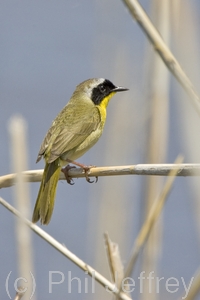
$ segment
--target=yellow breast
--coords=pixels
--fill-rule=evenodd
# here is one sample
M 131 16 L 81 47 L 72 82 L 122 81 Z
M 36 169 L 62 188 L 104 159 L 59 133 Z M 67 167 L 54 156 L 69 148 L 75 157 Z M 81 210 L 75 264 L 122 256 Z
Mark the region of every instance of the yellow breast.
M 102 126 L 103 128 L 106 120 L 106 109 L 109 102 L 112 97 L 114 96 L 115 92 L 112 92 L 112 93 L 108 95 L 108 96 L 104 98 L 98 106 L 98 108 L 100 112 L 101 118 Z

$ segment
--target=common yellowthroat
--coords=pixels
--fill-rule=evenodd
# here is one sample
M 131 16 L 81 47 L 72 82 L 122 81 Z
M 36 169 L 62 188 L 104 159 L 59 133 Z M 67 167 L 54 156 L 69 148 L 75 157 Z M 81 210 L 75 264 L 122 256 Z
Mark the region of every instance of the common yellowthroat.
M 48 224 L 51 218 L 54 206 L 56 190 L 61 168 L 70 162 L 76 165 L 84 166 L 75 162 L 76 159 L 80 157 L 92 147 L 98 140 L 102 134 L 106 118 L 106 109 L 110 99 L 115 93 L 128 90 L 128 89 L 116 86 L 110 81 L 106 79 L 100 78 L 98 79 L 90 79 L 83 82 L 77 86 L 69 102 L 61 111 L 54 120 L 43 141 L 36 162 L 38 162 L 43 156 L 45 160 L 45 166 L 43 175 L 35 206 L 32 218 L 32 222 L 36 222 L 40 219 L 42 224 Z

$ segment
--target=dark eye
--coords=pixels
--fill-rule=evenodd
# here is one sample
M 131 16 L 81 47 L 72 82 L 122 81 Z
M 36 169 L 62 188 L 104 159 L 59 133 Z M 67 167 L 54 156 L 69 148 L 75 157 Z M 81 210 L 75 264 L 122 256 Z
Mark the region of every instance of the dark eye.
M 105 93 L 106 92 L 106 88 L 103 84 L 99 86 L 99 89 L 101 93 Z

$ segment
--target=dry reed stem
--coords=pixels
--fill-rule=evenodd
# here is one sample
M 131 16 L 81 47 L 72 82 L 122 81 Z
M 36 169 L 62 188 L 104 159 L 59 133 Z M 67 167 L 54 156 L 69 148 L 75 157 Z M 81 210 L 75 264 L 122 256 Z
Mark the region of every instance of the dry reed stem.
M 146 161 L 149 163 L 161 163 L 166 161 L 166 154 L 168 147 L 169 109 L 169 97 L 170 81 L 169 83 L 170 74 L 158 55 L 157 55 L 152 51 L 148 51 L 147 56 L 149 68 L 146 80 L 148 83 L 146 93 L 148 100 L 148 104 L 150 112 L 150 118 L 147 131 L 146 152 Z M 150 236 L 147 242 L 142 256 L 141 265 L 142 270 L 148 275 L 153 269 L 155 277 L 157 276 L 159 259 L 162 246 L 162 216 L 160 216 L 157 226 L 154 227 Z M 170 12 L 171 2 L 168 0 L 151 0 L 151 14 L 156 26 L 159 30 L 167 43 L 169 45 L 170 37 Z M 163 178 L 159 176 L 147 176 L 143 188 L 145 194 L 144 199 L 144 205 L 141 213 L 142 215 L 142 220 L 145 220 L 155 200 L 159 194 L 163 186 Z M 143 293 L 141 295 L 141 300 L 146 300 L 149 296 L 148 284 L 145 280 Z M 151 300 L 154 300 L 158 298 L 158 294 L 156 290 L 156 285 L 155 281 L 152 281 Z M 150 50 L 151 45 L 147 44 L 148 50 Z
M 118 244 L 115 243 L 110 240 L 108 233 L 106 233 L 104 234 L 106 250 L 108 261 L 112 279 L 115 284 L 120 291 L 121 285 L 122 283 L 125 288 L 126 286 L 126 292 L 129 296 L 131 299 L 131 296 L 129 292 L 129 285 L 128 280 L 125 279 L 123 283 L 124 275 L 124 268 L 120 255 L 119 248 Z M 116 296 L 116 300 L 120 299 L 117 294 Z
M 139 253 L 147 240 L 150 233 L 153 227 L 161 212 L 167 197 L 171 189 L 173 183 L 178 172 L 178 171 L 179 170 L 175 169 L 170 171 L 170 177 L 168 177 L 166 182 L 160 195 L 160 196 L 157 201 L 155 201 L 143 225 L 134 243 L 131 253 L 130 258 L 127 264 L 127 266 L 125 270 L 125 277 L 129 277 L 131 274 L 136 261 Z M 179 164 L 181 163 L 183 159 L 182 157 L 178 157 L 175 162 L 175 163 Z
M 105 241 L 106 251 L 109 265 L 112 279 L 112 280 L 116 285 L 118 289 L 124 277 L 124 268 L 121 259 L 119 251 L 119 247 L 118 244 L 112 242 L 110 238 L 109 237 L 108 233 L 105 233 L 104 235 Z
M 171 176 L 170 173 L 173 170 L 178 171 L 177 176 L 200 176 L 200 164 L 138 164 L 136 165 L 113 166 L 107 167 L 98 167 L 90 169 L 89 177 L 113 176 L 130 175 L 148 175 L 167 176 Z M 40 182 L 42 178 L 43 173 L 43 169 L 38 170 L 31 170 L 23 172 L 24 181 L 31 182 Z M 0 188 L 6 188 L 14 185 L 16 178 L 16 174 L 9 174 L 7 175 L 0 176 Z M 73 178 L 80 178 L 85 177 L 84 171 L 80 168 L 79 168 L 69 170 L 69 176 Z M 65 176 L 61 172 L 59 180 L 65 180 Z
M 6 201 L 2 198 L 0 196 L 0 204 L 1 204 L 12 213 L 19 218 L 33 231 L 43 239 L 49 244 L 66 257 L 83 270 L 88 272 L 88 275 L 98 282 L 107 289 L 115 294 L 119 295 L 120 299 L 125 300 L 132 300 L 129 296 L 124 293 L 118 293 L 120 292 L 116 285 L 112 283 L 94 269 L 79 258 L 64 246 L 47 233 L 39 227 L 27 219 L 17 210 Z
M 24 289 L 23 287 L 18 287 L 18 291 L 15 296 L 14 300 L 21 300 L 24 295 L 25 294 Z
M 193 277 L 194 277 L 194 279 L 191 286 L 189 290 L 186 298 L 182 297 L 179 299 L 192 300 L 197 298 L 195 297 L 199 294 L 200 290 L 200 267 L 196 272 Z
M 16 172 L 16 184 L 13 190 L 13 196 L 15 203 L 16 207 L 25 217 L 29 218 L 31 209 L 30 208 L 30 199 L 29 186 L 23 181 L 24 177 L 21 171 L 28 168 L 27 139 L 26 140 L 27 132 L 27 125 L 25 120 L 20 116 L 15 115 L 11 118 L 9 123 L 10 145 L 11 162 L 12 170 Z M 31 279 L 30 270 L 34 270 L 33 264 L 32 253 L 33 246 L 32 245 L 31 232 L 27 226 L 20 219 L 16 219 L 15 233 L 16 239 L 17 256 L 18 272 L 19 276 L 26 278 L 27 282 L 30 282 Z M 35 295 L 31 295 L 31 290 L 29 287 L 24 294 L 24 300 L 30 299 L 35 300 Z M 19 293 L 18 297 L 22 297 L 21 293 Z
M 150 20 L 149 18 L 137 0 L 122 0 L 128 8 L 130 12 L 133 17 L 138 23 L 150 41 L 154 47 L 155 51 L 159 54 L 165 64 L 171 72 L 176 78 L 185 90 L 189 96 L 193 104 L 196 108 L 200 115 L 200 99 L 195 90 L 190 80 L 182 69 L 180 65 L 163 40 L 161 36 Z

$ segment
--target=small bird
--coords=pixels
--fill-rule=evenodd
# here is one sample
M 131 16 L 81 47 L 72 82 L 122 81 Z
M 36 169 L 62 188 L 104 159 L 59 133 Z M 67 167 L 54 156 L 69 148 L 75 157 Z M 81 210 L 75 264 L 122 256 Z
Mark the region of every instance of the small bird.
M 115 86 L 111 81 L 101 78 L 95 78 L 84 81 L 77 86 L 69 102 L 61 111 L 54 120 L 43 141 L 37 158 L 37 163 L 43 157 L 45 161 L 45 166 L 41 183 L 32 217 L 32 222 L 35 223 L 40 220 L 42 224 L 47 224 L 50 222 L 53 211 L 57 185 L 61 169 L 64 173 L 69 184 L 70 183 L 70 179 L 67 174 L 68 166 L 63 170 L 62 168 L 69 163 L 80 166 L 85 170 L 86 178 L 90 183 L 87 173 L 90 167 L 75 162 L 76 159 L 80 157 L 90 149 L 99 139 L 102 133 L 106 119 L 106 109 L 110 99 L 115 93 L 129 90 L 126 88 Z

